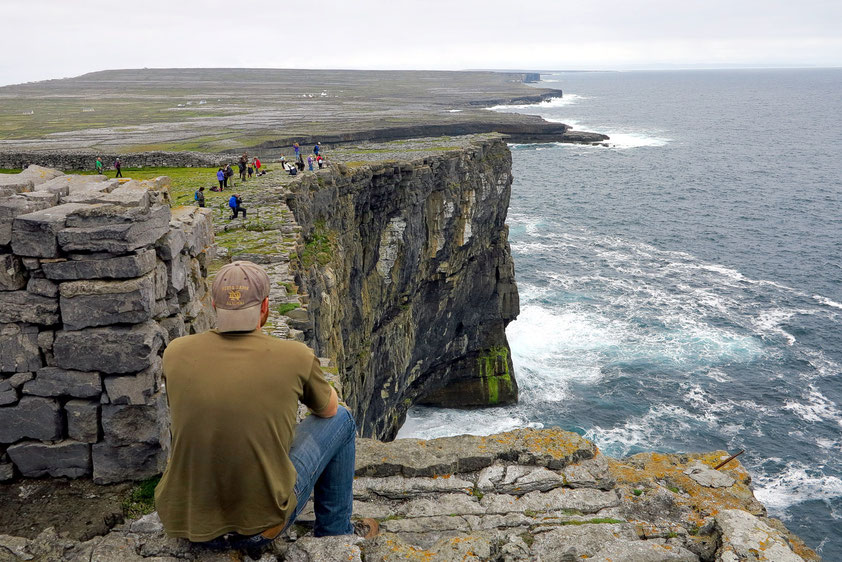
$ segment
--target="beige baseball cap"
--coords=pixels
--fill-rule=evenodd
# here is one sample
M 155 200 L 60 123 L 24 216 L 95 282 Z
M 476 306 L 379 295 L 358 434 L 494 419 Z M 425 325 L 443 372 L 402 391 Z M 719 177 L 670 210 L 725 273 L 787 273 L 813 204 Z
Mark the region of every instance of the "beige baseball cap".
M 270 281 L 266 272 L 257 264 L 247 261 L 236 261 L 221 267 L 212 285 L 211 294 L 217 315 L 217 330 L 221 332 L 244 331 L 251 331 L 257 329 L 260 319 L 260 306 L 263 300 L 269 296 L 269 289 Z

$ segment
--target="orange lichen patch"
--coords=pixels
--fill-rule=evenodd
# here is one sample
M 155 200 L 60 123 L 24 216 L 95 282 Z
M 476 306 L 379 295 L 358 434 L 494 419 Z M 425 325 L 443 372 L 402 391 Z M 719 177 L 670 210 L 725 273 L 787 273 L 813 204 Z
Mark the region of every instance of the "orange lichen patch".
M 487 439 L 501 445 L 514 448 L 523 449 L 538 456 L 548 455 L 555 459 L 566 459 L 578 453 L 583 458 L 592 458 L 596 452 L 595 446 L 577 434 L 556 428 L 538 430 L 519 430 L 488 437 Z
M 388 537 L 385 541 L 389 549 L 402 557 L 406 560 L 418 562 L 428 562 L 432 560 L 435 555 L 433 552 L 415 547 L 401 542 L 398 542 Z
M 727 453 L 720 451 L 711 453 L 686 455 L 681 456 L 658 453 L 643 453 L 621 460 L 607 459 L 610 474 L 616 479 L 618 488 L 624 488 L 624 500 L 630 502 L 644 500 L 645 496 L 636 499 L 632 489 L 643 488 L 657 488 L 665 480 L 680 488 L 685 493 L 675 494 L 674 499 L 677 505 L 690 507 L 695 513 L 692 523 L 701 524 L 701 520 L 724 509 L 741 509 L 757 515 L 763 515 L 766 511 L 754 497 L 748 485 L 751 479 L 748 473 L 737 460 L 732 461 L 720 471 L 730 475 L 736 481 L 731 487 L 715 488 L 703 486 L 683 473 L 689 465 L 698 461 L 713 467 L 727 457 Z

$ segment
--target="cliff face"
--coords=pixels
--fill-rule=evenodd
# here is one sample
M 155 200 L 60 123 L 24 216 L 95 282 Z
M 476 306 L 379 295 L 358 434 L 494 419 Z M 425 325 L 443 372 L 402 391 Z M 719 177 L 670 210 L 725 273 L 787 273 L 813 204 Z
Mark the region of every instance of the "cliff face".
M 305 243 L 299 248 L 298 279 L 310 296 L 309 310 L 313 323 L 310 342 L 319 355 L 335 358 L 344 389 L 344 397 L 355 412 L 362 436 L 393 439 L 412 403 L 467 407 L 506 404 L 517 400 L 517 389 L 504 328 L 518 314 L 519 305 L 505 223 L 511 184 L 511 157 L 506 144 L 497 136 L 462 138 L 463 147 L 409 161 L 342 164 L 310 174 L 293 184 L 286 201 L 301 226 Z

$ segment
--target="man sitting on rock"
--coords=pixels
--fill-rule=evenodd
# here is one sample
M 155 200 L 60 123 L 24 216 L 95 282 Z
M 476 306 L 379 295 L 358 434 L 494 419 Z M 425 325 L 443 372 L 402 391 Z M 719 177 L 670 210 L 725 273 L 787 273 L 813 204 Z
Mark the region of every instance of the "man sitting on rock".
M 355 448 L 355 423 L 348 409 L 338 406 L 337 394 L 324 377 L 314 353 L 302 343 L 277 339 L 260 332 L 268 317 L 270 279 L 264 270 L 252 262 L 236 261 L 221 268 L 212 284 L 211 297 L 217 316 L 217 329 L 172 340 L 163 355 L 163 369 L 171 420 L 172 445 L 167 467 L 154 495 L 158 512 L 168 535 L 205 543 L 209 547 L 243 549 L 253 557 L 292 523 L 313 494 L 316 537 L 355 533 L 351 522 Z M 299 400 L 313 412 L 296 427 Z M 377 526 L 373 520 L 358 526 L 364 533 Z

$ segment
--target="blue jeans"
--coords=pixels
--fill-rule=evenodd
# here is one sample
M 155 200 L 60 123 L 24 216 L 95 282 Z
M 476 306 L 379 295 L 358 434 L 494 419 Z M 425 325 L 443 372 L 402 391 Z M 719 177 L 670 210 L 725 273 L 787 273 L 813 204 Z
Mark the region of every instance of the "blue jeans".
M 314 495 L 315 522 L 314 533 L 316 537 L 353 534 L 354 530 L 350 520 L 353 506 L 353 482 L 355 466 L 355 448 L 356 426 L 351 413 L 344 407 L 340 406 L 332 418 L 321 418 L 311 414 L 298 425 L 289 455 L 297 473 L 293 492 L 297 499 L 297 506 L 284 526 L 284 531 L 292 524 L 306 505 L 311 495 Z M 260 535 L 246 536 L 236 535 L 230 537 L 224 536 L 201 544 L 211 548 L 239 548 L 249 550 L 259 550 L 272 540 Z
M 355 445 L 356 427 L 351 413 L 341 405 L 333 417 L 324 419 L 311 414 L 298 425 L 289 455 L 297 473 L 294 489 L 297 499 L 297 505 L 285 527 L 290 526 L 305 506 L 312 493 L 314 498 L 315 522 L 314 533 L 316 537 L 337 535 L 354 534 L 350 519 L 353 506 L 353 482 L 355 466 Z

